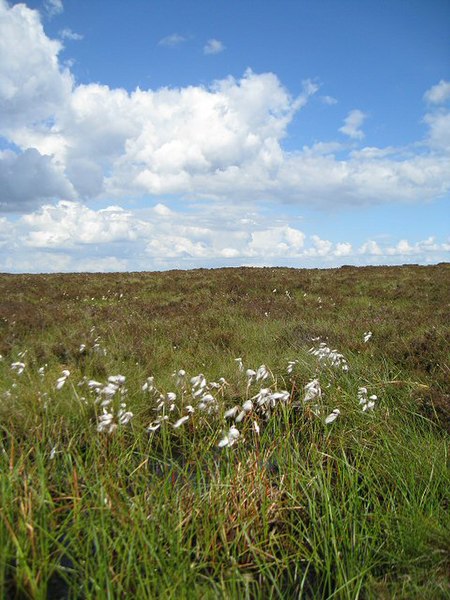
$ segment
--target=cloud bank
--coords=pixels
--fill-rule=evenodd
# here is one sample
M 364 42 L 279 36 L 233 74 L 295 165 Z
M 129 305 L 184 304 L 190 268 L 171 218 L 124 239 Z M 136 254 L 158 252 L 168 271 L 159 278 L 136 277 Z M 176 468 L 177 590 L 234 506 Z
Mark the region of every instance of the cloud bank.
M 416 242 L 386 239 L 369 239 L 357 246 L 345 240 L 332 241 L 316 235 L 308 235 L 281 216 L 274 218 L 248 207 L 244 209 L 228 205 L 220 207 L 220 220 L 212 208 L 208 209 L 201 205 L 185 210 L 173 210 L 160 202 L 150 209 L 132 212 L 115 205 L 96 210 L 74 201 L 61 201 L 55 204 L 47 204 L 12 223 L 0 217 L 0 271 L 22 271 L 37 272 L 60 271 L 100 271 L 153 270 L 220 266 L 261 265 L 312 266 L 332 267 L 344 264 L 397 264 L 401 262 L 438 262 L 446 259 L 450 251 L 450 240 L 439 241 L 432 237 Z

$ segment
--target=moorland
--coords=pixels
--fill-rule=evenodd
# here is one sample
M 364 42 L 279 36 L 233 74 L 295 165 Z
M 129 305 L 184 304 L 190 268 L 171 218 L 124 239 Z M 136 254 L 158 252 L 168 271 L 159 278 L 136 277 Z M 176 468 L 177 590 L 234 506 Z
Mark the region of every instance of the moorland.
M 437 599 L 450 597 L 449 441 L 450 405 L 449 346 L 450 264 L 427 266 L 375 267 L 314 270 L 279 268 L 239 268 L 148 273 L 0 275 L 0 596 L 6 598 L 240 598 Z

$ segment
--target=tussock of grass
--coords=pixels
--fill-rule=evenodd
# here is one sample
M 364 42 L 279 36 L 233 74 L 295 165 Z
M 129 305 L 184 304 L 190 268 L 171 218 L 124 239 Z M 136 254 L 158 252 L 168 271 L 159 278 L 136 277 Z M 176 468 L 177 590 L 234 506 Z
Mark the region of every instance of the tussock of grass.
M 9 598 L 347 598 L 449 598 L 448 438 L 449 394 L 448 264 L 435 267 L 374 268 L 325 271 L 282 269 L 250 269 L 109 275 L 0 276 L 3 292 L 0 302 L 0 517 L 0 595 Z M 110 435 L 96 431 L 101 407 L 85 384 L 88 379 L 105 381 L 120 372 L 126 376 L 126 406 L 135 416 Z M 229 384 L 218 393 L 218 414 L 196 413 L 177 429 L 172 426 L 191 399 L 189 385 L 184 393 L 175 388 L 173 373 L 182 368 L 191 376 L 204 373 L 209 382 L 224 377 Z M 289 392 L 290 400 L 275 407 L 268 420 L 254 409 L 238 426 L 241 436 L 231 447 L 217 447 L 228 427 L 222 413 L 268 387 Z M 160 392 L 177 391 L 176 407 L 167 422 L 150 434 L 146 428 L 155 418 L 156 397 L 141 388 L 151 374 Z M 317 336 L 344 355 L 350 367 L 348 373 L 320 362 L 308 352 Z M 269 379 L 248 386 L 234 359 L 239 356 L 252 370 L 265 363 L 271 372 Z M 303 400 L 305 383 L 318 377 L 323 391 L 320 417 Z M 357 399 L 361 385 L 378 396 L 374 412 L 363 413 Z M 337 407 L 341 414 L 333 424 L 326 426 L 323 417 Z M 54 387 L 64 368 L 71 374 L 60 391 Z M 15 360 L 27 364 L 21 376 L 10 368 Z M 297 361 L 291 374 L 285 369 L 288 360 Z M 365 344 L 362 335 L 370 330 L 374 336 Z

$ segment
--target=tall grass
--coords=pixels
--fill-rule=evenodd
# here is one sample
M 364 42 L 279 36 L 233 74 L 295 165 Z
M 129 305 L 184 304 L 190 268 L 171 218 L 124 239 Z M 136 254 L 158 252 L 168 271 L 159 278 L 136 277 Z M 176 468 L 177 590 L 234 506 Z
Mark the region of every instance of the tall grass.
M 288 269 L 254 269 L 111 275 L 0 276 L 4 293 L 0 308 L 0 595 L 7 598 L 418 598 L 449 598 L 450 523 L 448 516 L 448 323 L 447 319 L 449 268 L 444 265 L 430 268 L 346 269 L 335 271 L 300 271 Z M 110 434 L 96 430 L 102 410 L 97 394 L 86 385 L 91 378 L 105 384 L 109 375 L 126 375 L 126 406 L 135 416 Z M 289 402 L 278 401 L 268 418 L 254 407 L 237 426 L 241 435 L 231 447 L 218 448 L 231 423 L 223 418 L 224 410 L 255 396 L 261 387 L 289 391 Z M 218 412 L 201 411 L 193 398 L 189 378 L 203 372 L 208 382 L 224 377 L 228 385 L 214 391 Z M 318 337 L 345 355 L 349 372 L 320 362 L 309 351 Z M 249 383 L 234 358 L 241 356 L 246 369 L 266 364 L 271 374 L 265 381 Z M 303 401 L 305 383 L 318 378 L 323 392 L 317 407 Z M 159 395 L 141 389 L 150 374 L 160 394 L 178 393 L 172 412 L 168 399 L 158 413 Z M 362 412 L 357 395 L 362 385 L 378 397 L 373 411 Z M 191 402 L 196 410 L 180 428 L 172 427 Z M 186 388 L 176 387 L 173 372 L 187 370 Z M 169 417 L 155 432 L 146 430 L 162 411 Z M 326 426 L 324 417 L 337 407 L 341 415 Z M 61 389 L 55 387 L 64 368 L 71 372 Z M 27 365 L 20 376 L 10 366 L 17 360 Z M 287 361 L 296 360 L 293 373 L 287 373 Z M 374 336 L 365 344 L 362 335 L 370 329 Z

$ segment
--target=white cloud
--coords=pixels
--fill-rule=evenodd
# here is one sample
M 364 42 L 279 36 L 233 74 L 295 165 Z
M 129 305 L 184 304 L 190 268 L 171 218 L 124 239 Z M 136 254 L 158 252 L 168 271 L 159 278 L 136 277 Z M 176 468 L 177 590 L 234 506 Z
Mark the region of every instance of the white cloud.
M 59 35 L 62 40 L 78 41 L 82 40 L 84 36 L 81 34 L 74 32 L 69 28 L 65 28 L 59 31 Z
M 168 47 L 175 47 L 180 45 L 184 42 L 188 40 L 186 37 L 182 35 L 177 33 L 172 34 L 162 38 L 157 44 L 163 46 Z
M 0 151 L 0 212 L 21 212 L 25 210 L 31 210 L 41 203 L 60 197 L 74 197 L 74 189 L 60 171 L 54 164 L 49 156 L 42 155 L 36 150 L 32 148 L 24 151 L 21 155 L 17 155 L 11 151 Z
M 305 251 L 306 255 L 312 257 L 326 257 L 331 255 L 333 245 L 331 241 L 322 239 L 317 235 L 312 235 L 311 238 L 313 246 Z
M 15 221 L 0 218 L 0 271 L 82 271 L 149 270 L 171 268 L 190 268 L 198 266 L 278 265 L 303 266 L 338 266 L 344 263 L 359 264 L 397 264 L 405 261 L 426 263 L 449 259 L 450 241 L 439 241 L 432 237 L 415 243 L 406 239 L 396 242 L 368 240 L 354 250 L 350 242 L 324 239 L 316 234 L 310 235 L 289 224 L 290 219 L 279 214 L 276 219 L 247 207 L 224 206 L 218 211 L 213 207 L 199 206 L 181 210 L 175 210 L 161 203 L 150 209 L 133 212 L 117 206 L 94 210 L 78 202 L 61 201 L 53 205 L 47 204 Z
M 360 110 L 357 109 L 350 111 L 344 121 L 344 125 L 338 130 L 353 139 L 360 139 L 364 138 L 364 133 L 361 129 L 361 126 L 366 118 L 367 115 Z
M 54 205 L 43 205 L 39 211 L 22 216 L 22 222 L 26 227 L 28 232 L 24 239 L 25 246 L 40 248 L 69 248 L 77 245 L 92 244 L 110 244 L 118 242 L 133 242 L 142 235 L 141 228 L 146 227 L 129 213 L 120 207 L 113 206 L 96 211 L 75 202 L 61 201 Z
M 62 0 L 44 0 L 43 7 L 49 17 L 51 18 L 58 15 L 62 13 L 64 9 Z
M 337 104 L 338 101 L 334 97 L 327 95 L 323 96 L 320 96 L 319 98 L 322 103 L 330 106 L 333 105 Z
M 432 87 L 424 93 L 424 98 L 428 103 L 433 104 L 442 104 L 450 99 L 450 82 L 444 80 L 440 80 L 440 82 Z
M 210 55 L 217 54 L 223 52 L 225 49 L 224 43 L 219 40 L 215 39 L 209 39 L 205 45 L 203 50 L 205 55 Z
M 336 247 L 334 251 L 334 255 L 337 257 L 342 257 L 351 256 L 353 251 L 352 246 L 350 243 L 346 242 L 336 243 Z
M 372 240 L 369 240 L 363 244 L 359 249 L 359 254 L 363 254 L 371 256 L 381 256 L 383 253 L 378 243 Z
M 72 78 L 69 72 L 58 65 L 58 54 L 62 47 L 61 42 L 49 39 L 45 34 L 41 23 L 39 12 L 28 9 L 23 3 L 10 7 L 2 1 L 0 5 L 0 54 L 2 58 L 0 65 L 0 135 L 14 137 L 14 133 L 17 128 L 31 126 L 42 121 L 46 133 L 49 128 L 48 120 L 54 120 L 69 98 L 72 88 Z
M 303 232 L 285 225 L 281 226 L 273 227 L 251 233 L 250 240 L 247 247 L 241 250 L 241 254 L 246 256 L 263 257 L 285 257 L 300 256 L 304 244 L 305 236 Z
M 434 112 L 426 114 L 424 118 L 425 123 L 429 126 L 428 142 L 433 149 L 448 152 L 450 152 L 450 113 L 443 110 L 439 110 Z
M 302 94 L 294 98 L 273 73 L 256 74 L 249 70 L 239 79 L 230 77 L 214 82 L 210 85 L 128 91 L 99 84 L 75 85 L 70 72 L 59 64 L 60 41 L 51 40 L 45 35 L 38 13 L 21 4 L 10 7 L 0 0 L 0 51 L 5 60 L 0 61 L 0 134 L 22 151 L 15 159 L 16 171 L 26 158 L 18 159 L 31 149 L 35 149 L 36 172 L 40 172 L 38 185 L 28 187 L 27 198 L 14 190 L 15 180 L 4 167 L 0 200 L 0 210 L 24 210 L 55 197 L 68 199 L 123 198 L 177 194 L 184 199 L 203 198 L 219 203 L 269 200 L 315 207 L 344 206 L 430 200 L 450 191 L 450 167 L 447 152 L 449 136 L 449 116 L 439 107 L 425 116 L 429 134 L 419 153 L 405 152 L 401 149 L 368 147 L 345 154 L 346 145 L 334 141 L 318 142 L 299 151 L 286 151 L 283 146 L 291 121 L 320 87 L 312 80 L 304 80 Z M 361 111 L 350 111 L 342 131 L 356 140 L 362 138 L 361 126 L 366 116 Z

